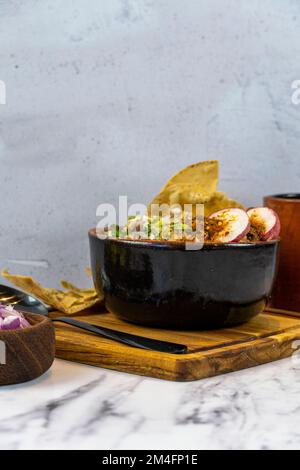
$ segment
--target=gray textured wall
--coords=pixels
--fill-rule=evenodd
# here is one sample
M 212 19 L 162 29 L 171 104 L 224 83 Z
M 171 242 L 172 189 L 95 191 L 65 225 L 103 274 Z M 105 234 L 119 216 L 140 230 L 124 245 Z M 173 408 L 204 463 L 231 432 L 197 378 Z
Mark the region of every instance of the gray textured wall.
M 262 194 L 299 189 L 299 130 L 300 108 L 291 103 L 291 83 L 300 77 L 299 55 L 300 39 L 300 2 L 295 0 L 0 0 L 0 78 L 7 84 L 7 104 L 0 106 L 1 227 L 0 232 L 0 262 L 15 271 L 32 274 L 53 285 L 62 276 L 87 284 L 82 268 L 88 264 L 87 229 L 96 224 L 95 209 L 100 202 L 115 202 L 119 193 L 128 195 L 130 201 L 147 202 L 169 176 L 186 165 L 202 159 L 220 159 L 222 167 L 221 188 L 250 205 L 260 203 Z

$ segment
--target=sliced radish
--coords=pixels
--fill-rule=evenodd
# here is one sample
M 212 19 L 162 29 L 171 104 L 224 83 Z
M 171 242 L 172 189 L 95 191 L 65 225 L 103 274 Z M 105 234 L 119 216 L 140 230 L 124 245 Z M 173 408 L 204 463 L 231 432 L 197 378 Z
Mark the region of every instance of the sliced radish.
M 218 243 L 229 243 L 238 242 L 246 236 L 250 229 L 250 223 L 249 218 L 247 214 L 244 210 L 237 208 L 229 208 L 217 212 L 213 214 L 209 217 L 209 221 L 212 223 L 210 241 Z
M 250 209 L 247 213 L 250 220 L 251 226 L 253 226 L 258 233 L 261 240 L 266 241 L 276 239 L 279 237 L 281 229 L 280 219 L 275 211 L 269 208 L 265 207 L 258 207 Z

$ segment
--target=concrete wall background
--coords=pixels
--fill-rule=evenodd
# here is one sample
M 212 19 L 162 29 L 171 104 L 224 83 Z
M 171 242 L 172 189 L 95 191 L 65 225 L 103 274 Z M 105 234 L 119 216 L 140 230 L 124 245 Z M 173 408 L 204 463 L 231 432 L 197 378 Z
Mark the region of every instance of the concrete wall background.
M 219 159 L 221 163 L 221 188 L 250 205 L 260 203 L 263 194 L 283 191 L 300 190 L 299 141 L 300 108 L 291 103 L 291 83 L 300 78 L 299 52 L 300 40 L 300 3 L 296 0 L 78 0 L 0 0 L 0 78 L 7 84 L 7 105 L 0 105 L 0 264 L 16 272 L 30 273 L 53 286 L 63 276 L 82 284 L 89 284 L 82 269 L 88 264 L 87 229 L 96 224 L 95 209 L 100 202 L 116 202 L 119 194 L 128 194 L 130 202 L 147 202 L 173 173 L 189 164 L 202 159 Z

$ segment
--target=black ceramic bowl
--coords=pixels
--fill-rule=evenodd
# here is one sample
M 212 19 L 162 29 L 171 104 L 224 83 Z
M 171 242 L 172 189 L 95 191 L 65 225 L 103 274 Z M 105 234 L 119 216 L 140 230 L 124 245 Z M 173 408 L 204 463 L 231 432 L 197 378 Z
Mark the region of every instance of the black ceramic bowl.
M 124 320 L 134 323 L 151 326 L 182 329 L 197 328 L 201 329 L 223 327 L 243 323 L 262 312 L 271 294 L 277 267 L 278 241 L 243 244 L 205 245 L 203 249 L 198 251 L 186 251 L 183 243 L 147 242 L 110 239 L 102 240 L 97 238 L 95 230 L 91 230 L 89 234 L 93 277 L 95 286 L 98 291 L 104 292 L 106 308 Z

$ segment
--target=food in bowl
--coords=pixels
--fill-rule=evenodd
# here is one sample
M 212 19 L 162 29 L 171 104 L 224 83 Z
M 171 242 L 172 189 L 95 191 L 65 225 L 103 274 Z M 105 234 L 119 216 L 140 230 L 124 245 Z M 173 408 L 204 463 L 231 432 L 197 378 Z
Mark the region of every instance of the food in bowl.
M 167 216 L 159 216 L 151 217 L 146 215 L 133 217 L 129 219 L 127 225 L 122 227 L 116 226 L 109 227 L 104 234 L 104 238 L 118 238 L 132 240 L 145 240 L 192 241 L 196 242 L 201 240 L 205 243 L 247 243 L 261 241 L 271 241 L 279 238 L 280 232 L 280 222 L 276 213 L 267 208 L 259 207 L 247 211 L 237 208 L 230 208 L 221 210 L 212 214 L 208 217 L 198 217 L 194 216 L 188 217 L 184 212 L 178 213 L 174 212 Z
M 15 330 L 27 328 L 31 326 L 22 313 L 14 309 L 14 307 L 9 305 L 0 304 L 0 330 Z
M 217 191 L 219 168 L 217 161 L 208 161 L 188 166 L 170 179 L 159 193 L 145 209 L 145 213 L 131 216 L 125 225 L 120 227 L 116 224 L 109 226 L 100 225 L 97 229 L 99 238 L 116 238 L 132 240 L 184 241 L 188 242 L 215 243 L 245 243 L 261 241 L 268 241 L 278 239 L 280 232 L 280 222 L 276 213 L 265 207 L 259 207 L 246 210 L 244 206 L 238 202 L 227 197 L 224 193 Z
M 165 204 L 172 208 L 168 215 L 152 214 L 151 203 L 146 214 L 130 217 L 125 227 L 111 226 L 100 232 L 96 228 L 89 232 L 92 274 L 96 290 L 104 297 L 107 309 L 124 320 L 148 326 L 183 329 L 199 329 L 228 327 L 246 322 L 263 311 L 270 297 L 277 269 L 280 225 L 278 217 L 263 208 L 246 210 L 244 206 L 217 191 L 218 173 L 218 162 L 204 162 L 187 168 L 170 180 L 152 203 Z M 187 213 L 180 208 L 186 204 L 204 205 L 204 210 L 199 214 L 193 210 Z M 186 242 L 202 242 L 199 249 L 187 249 Z

